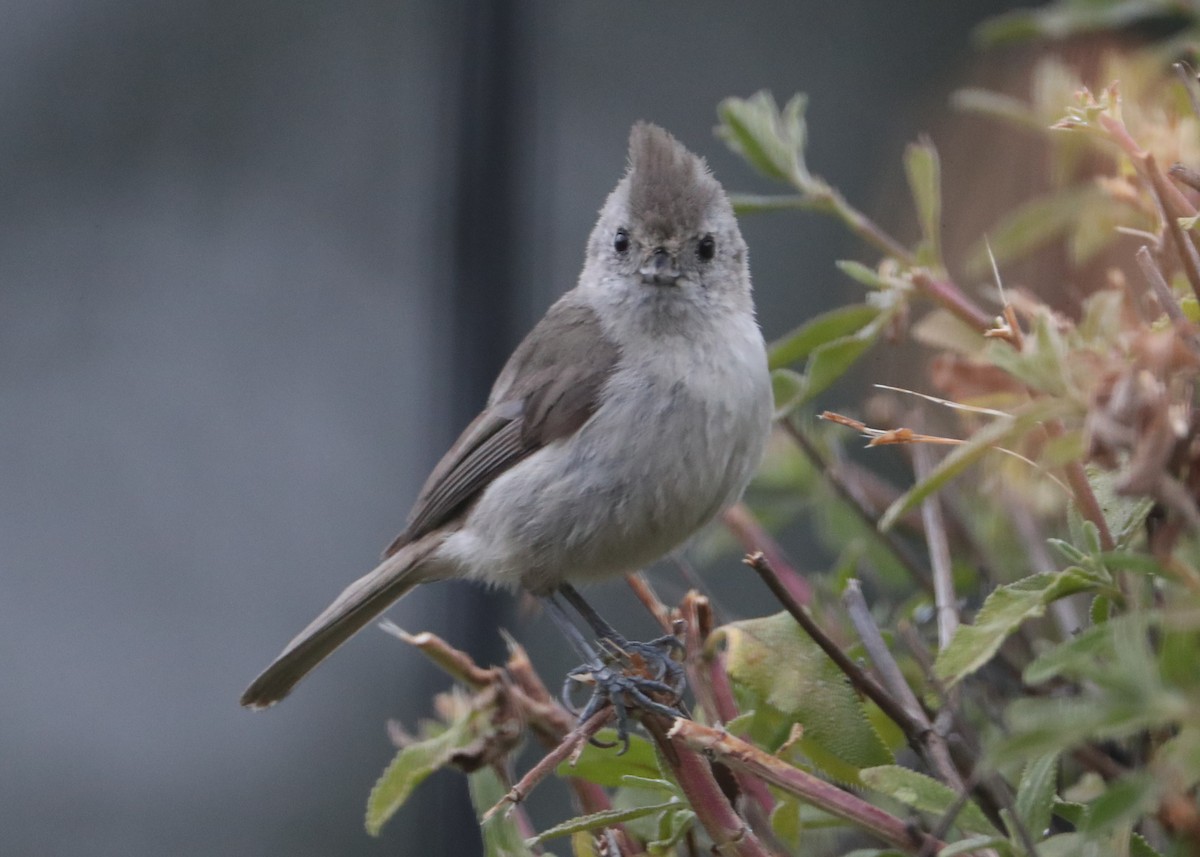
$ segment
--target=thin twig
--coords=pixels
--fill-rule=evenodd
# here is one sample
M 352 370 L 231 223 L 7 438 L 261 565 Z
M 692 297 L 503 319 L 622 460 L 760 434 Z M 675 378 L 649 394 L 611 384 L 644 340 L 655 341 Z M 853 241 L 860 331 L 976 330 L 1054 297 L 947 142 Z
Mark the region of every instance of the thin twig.
M 906 716 L 913 722 L 913 733 L 919 744 L 924 734 L 931 726 L 924 710 L 892 655 L 871 615 L 862 593 L 860 581 L 853 578 L 847 581 L 842 597 L 842 602 L 870 660 L 874 665 L 888 691 L 904 709 Z
M 509 634 L 502 632 L 509 654 L 504 670 L 509 682 L 509 689 L 529 728 L 548 749 L 553 749 L 578 725 L 575 717 L 553 698 L 536 672 L 525 649 Z M 608 794 L 601 785 L 577 777 L 567 777 L 566 782 L 583 812 L 594 813 L 612 809 L 612 804 Z M 618 824 L 613 827 L 622 855 L 633 855 L 639 853 L 631 836 L 623 824 Z
M 1181 338 L 1195 353 L 1200 353 L 1200 338 L 1196 334 L 1178 302 L 1173 291 L 1161 272 L 1148 247 L 1142 246 L 1136 253 L 1136 259 L 1144 277 L 1161 309 L 1175 326 L 1182 331 L 1187 331 Z
M 1168 183 L 1160 171 L 1152 154 L 1146 153 L 1144 160 L 1144 166 L 1164 212 L 1167 229 L 1178 254 L 1184 271 L 1195 295 L 1200 298 L 1200 261 L 1197 257 L 1197 249 L 1179 223 L 1180 218 L 1192 216 L 1196 213 L 1177 188 Z
M 812 589 L 808 582 L 791 564 L 780 545 L 757 519 L 746 504 L 740 502 L 727 509 L 722 515 L 722 522 L 738 541 L 746 553 L 761 551 L 766 557 L 794 598 L 803 605 L 812 601 Z
M 956 594 L 954 588 L 950 550 L 938 493 L 932 493 L 921 502 L 921 514 L 933 577 L 934 595 L 938 629 L 939 649 L 946 649 L 959 625 Z M 912 449 L 914 470 L 918 482 L 928 478 L 933 468 L 932 453 L 928 446 L 918 445 Z
M 548 776 L 564 761 L 592 737 L 614 717 L 614 712 L 611 706 L 606 706 L 566 735 L 561 743 L 549 752 L 514 785 L 505 796 L 483 814 L 480 821 L 485 822 L 506 806 L 520 803 Z
M 980 333 L 986 332 L 994 326 L 994 316 L 987 313 L 972 302 L 953 281 L 934 277 L 931 273 L 925 270 L 918 270 L 913 273 L 912 282 L 922 292 L 940 306 Z
M 1065 476 L 1079 511 L 1083 518 L 1091 522 L 1096 526 L 1102 548 L 1107 551 L 1115 549 L 1115 544 L 1102 509 L 1092 489 L 1082 462 L 1078 460 L 1073 460 L 1064 465 Z M 1046 432 L 1051 438 L 1058 439 L 1066 433 L 1061 420 L 1053 419 L 1045 421 L 1043 425 Z
M 747 555 L 744 562 L 757 572 L 776 597 L 797 622 L 847 677 L 855 689 L 874 702 L 894 722 L 899 726 L 914 746 L 918 746 L 923 732 L 929 726 L 920 722 L 917 717 L 883 688 L 843 651 L 790 595 L 780 582 L 769 563 L 761 553 Z
M 430 632 L 410 634 L 390 620 L 386 619 L 378 623 L 381 630 L 420 650 L 446 673 L 462 683 L 476 689 L 482 688 L 495 683 L 500 674 L 500 670 L 494 667 L 486 669 L 477 666 L 469 655 L 455 648 L 438 636 Z
M 952 758 L 943 733 L 935 729 L 895 661 L 869 611 L 857 580 L 848 581 L 843 596 L 843 602 L 864 646 L 887 686 L 916 724 L 917 745 L 931 766 L 946 784 L 958 792 L 965 791 L 965 783 Z
M 645 577 L 641 572 L 634 572 L 626 575 L 626 582 L 651 615 L 667 634 L 673 634 L 675 630 L 673 626 L 670 610 L 658 596 Z
M 1200 191 L 1200 171 L 1195 170 L 1181 163 L 1175 163 L 1170 166 L 1167 172 L 1169 177 L 1185 185 L 1193 190 Z

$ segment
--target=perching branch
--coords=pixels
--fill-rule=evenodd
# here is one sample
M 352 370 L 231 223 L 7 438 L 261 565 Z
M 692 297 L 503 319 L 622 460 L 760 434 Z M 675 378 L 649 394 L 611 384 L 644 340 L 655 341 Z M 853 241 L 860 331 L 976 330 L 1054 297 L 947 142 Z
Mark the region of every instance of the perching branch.
M 680 718 L 675 721 L 668 736 L 691 748 L 713 754 L 730 767 L 747 772 L 781 789 L 830 814 L 849 821 L 893 847 L 916 855 L 928 843 L 934 847 L 934 853 L 947 846 L 942 841 L 931 841 L 928 835 L 851 793 L 830 784 L 722 730 L 712 728 Z

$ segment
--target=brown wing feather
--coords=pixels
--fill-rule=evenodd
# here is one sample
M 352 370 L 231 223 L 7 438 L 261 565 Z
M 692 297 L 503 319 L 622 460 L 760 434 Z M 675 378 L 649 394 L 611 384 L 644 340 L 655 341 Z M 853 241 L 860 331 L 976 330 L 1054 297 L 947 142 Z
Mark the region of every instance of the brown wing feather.
M 407 544 L 452 521 L 495 478 L 529 454 L 580 429 L 596 409 L 599 395 L 619 356 L 618 349 L 606 339 L 593 310 L 564 300 L 554 305 L 513 354 L 495 383 L 487 407 L 467 428 L 435 468 L 421 492 L 409 518 L 408 525 L 384 553 L 390 556 Z

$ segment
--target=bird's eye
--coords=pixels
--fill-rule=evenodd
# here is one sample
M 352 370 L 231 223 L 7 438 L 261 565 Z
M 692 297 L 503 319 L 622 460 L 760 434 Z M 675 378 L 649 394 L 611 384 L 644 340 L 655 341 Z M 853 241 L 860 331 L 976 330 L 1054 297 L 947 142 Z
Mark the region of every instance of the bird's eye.
M 613 244 L 615 250 L 619 253 L 624 253 L 630 248 L 630 238 L 628 232 L 623 228 L 617 230 Z
M 709 261 L 713 259 L 716 251 L 716 246 L 715 239 L 710 235 L 706 235 L 699 242 L 697 248 L 697 254 L 700 259 L 704 261 Z

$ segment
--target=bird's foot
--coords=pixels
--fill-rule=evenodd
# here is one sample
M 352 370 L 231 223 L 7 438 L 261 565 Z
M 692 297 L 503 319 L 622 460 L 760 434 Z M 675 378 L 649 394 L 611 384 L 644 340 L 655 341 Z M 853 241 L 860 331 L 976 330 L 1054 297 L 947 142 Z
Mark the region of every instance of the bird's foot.
M 629 750 L 630 709 L 658 714 L 672 719 L 686 715 L 677 707 L 685 684 L 684 669 L 671 655 L 684 649 L 682 643 L 675 636 L 666 636 L 649 642 L 632 642 L 619 638 L 606 638 L 599 641 L 602 654 L 596 662 L 583 664 L 567 673 L 562 693 L 562 701 L 582 722 L 588 720 L 607 703 L 611 704 L 616 715 L 618 743 L 622 744 L 621 754 Z M 594 685 L 588 704 L 581 711 L 574 705 L 572 692 L 579 683 Z M 616 746 L 594 740 L 598 746 Z

